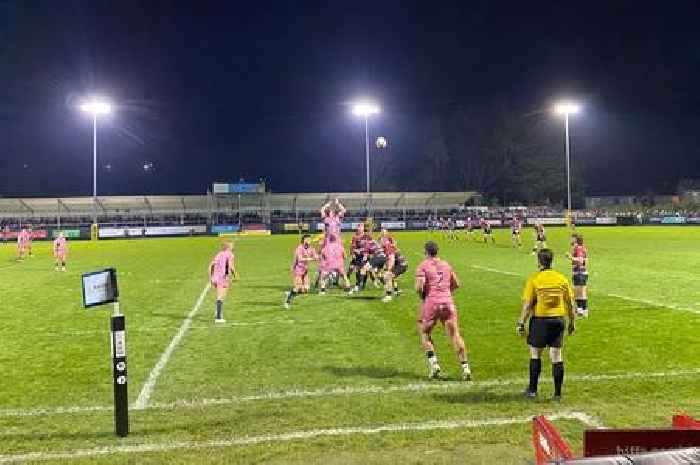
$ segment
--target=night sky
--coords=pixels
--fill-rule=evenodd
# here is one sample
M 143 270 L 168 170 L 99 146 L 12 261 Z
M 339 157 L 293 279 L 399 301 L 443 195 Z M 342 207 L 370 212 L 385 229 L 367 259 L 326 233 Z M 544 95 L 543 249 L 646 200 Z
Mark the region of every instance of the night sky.
M 563 151 L 563 122 L 547 112 L 556 98 L 571 95 L 584 104 L 584 112 L 572 119 L 572 153 L 589 194 L 672 192 L 680 178 L 700 178 L 700 2 L 620 1 L 591 2 L 465 1 L 454 2 L 296 1 L 285 2 L 0 0 L 0 196 L 59 196 L 91 194 L 92 156 L 92 121 L 74 108 L 83 94 L 107 94 L 117 105 L 117 112 L 99 124 L 99 190 L 101 195 L 204 193 L 211 182 L 265 177 L 273 191 L 348 191 L 364 189 L 364 127 L 349 112 L 349 104 L 358 97 L 371 96 L 383 106 L 383 113 L 372 122 L 372 136 L 385 135 L 390 141 L 389 150 L 377 154 L 377 187 L 411 190 L 421 172 L 425 121 L 463 108 L 477 115 L 481 109 L 503 104 L 525 118 L 536 118 L 562 131 L 559 150 Z M 445 187 L 435 182 L 419 187 L 440 190 Z M 153 168 L 144 172 L 143 163 L 152 163 Z

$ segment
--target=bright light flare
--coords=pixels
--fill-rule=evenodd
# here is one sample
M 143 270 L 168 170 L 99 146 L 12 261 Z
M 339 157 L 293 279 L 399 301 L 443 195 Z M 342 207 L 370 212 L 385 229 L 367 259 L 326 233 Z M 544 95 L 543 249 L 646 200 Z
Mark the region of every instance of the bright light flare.
M 112 105 L 108 101 L 101 99 L 93 99 L 83 103 L 79 106 L 80 110 L 84 112 L 95 116 L 106 115 L 111 113 L 112 109 Z
M 368 116 L 380 113 L 382 109 L 376 104 L 368 102 L 363 102 L 359 103 L 353 105 L 352 109 L 352 113 L 357 116 L 367 117 Z
M 554 112 L 559 115 L 564 115 L 575 114 L 579 113 L 581 108 L 579 104 L 572 102 L 558 102 L 554 107 Z

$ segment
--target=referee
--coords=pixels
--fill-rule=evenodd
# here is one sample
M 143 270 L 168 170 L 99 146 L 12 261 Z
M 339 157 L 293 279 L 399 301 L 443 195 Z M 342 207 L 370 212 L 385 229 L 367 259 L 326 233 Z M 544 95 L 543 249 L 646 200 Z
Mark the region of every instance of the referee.
M 561 400 L 561 391 L 564 375 L 564 366 L 561 349 L 563 344 L 564 330 L 566 325 L 565 316 L 568 316 L 568 331 L 569 335 L 573 334 L 575 317 L 573 302 L 573 292 L 570 282 L 560 273 L 551 269 L 553 258 L 552 250 L 544 248 L 538 252 L 539 271 L 528 278 L 522 296 L 523 303 L 521 315 L 517 323 L 517 333 L 522 336 L 525 334 L 525 323 L 529 316 L 529 328 L 527 340 L 530 351 L 529 374 L 529 387 L 524 391 L 524 395 L 529 398 L 535 398 L 537 394 L 539 376 L 541 372 L 541 356 L 544 349 L 549 346 L 554 386 L 554 396 L 552 400 L 557 401 Z

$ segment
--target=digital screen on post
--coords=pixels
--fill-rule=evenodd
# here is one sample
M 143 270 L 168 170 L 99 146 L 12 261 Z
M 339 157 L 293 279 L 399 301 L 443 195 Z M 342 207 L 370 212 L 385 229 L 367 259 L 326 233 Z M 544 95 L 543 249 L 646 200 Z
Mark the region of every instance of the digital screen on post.
M 85 308 L 92 307 L 114 302 L 118 299 L 118 291 L 116 275 L 116 270 L 112 268 L 89 273 L 82 274 L 82 288 L 83 304 Z

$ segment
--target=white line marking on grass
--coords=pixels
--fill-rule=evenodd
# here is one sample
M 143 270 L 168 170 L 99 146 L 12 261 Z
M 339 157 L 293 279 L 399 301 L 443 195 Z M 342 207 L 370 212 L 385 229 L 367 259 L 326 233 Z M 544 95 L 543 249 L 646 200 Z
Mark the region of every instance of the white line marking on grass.
M 159 376 L 175 349 L 182 339 L 192 323 L 192 319 L 199 310 L 212 284 L 207 283 L 191 311 L 186 316 L 178 331 L 173 338 L 150 373 L 148 378 L 141 391 L 132 409 L 138 410 L 146 408 L 155 385 Z
M 165 452 L 180 450 L 195 450 L 253 445 L 265 443 L 274 443 L 309 440 L 321 437 L 341 437 L 359 435 L 370 435 L 384 433 L 417 432 L 505 426 L 519 424 L 527 424 L 533 420 L 530 416 L 488 419 L 472 419 L 445 421 L 431 421 L 416 423 L 399 423 L 369 426 L 356 426 L 296 431 L 258 436 L 234 437 L 216 440 L 204 441 L 169 442 L 133 445 L 111 446 L 51 452 L 32 452 L 20 454 L 0 455 L 0 464 L 34 461 L 65 460 L 122 454 Z M 599 423 L 584 412 L 564 411 L 546 415 L 549 420 L 574 420 L 582 422 L 587 426 L 594 426 Z
M 472 268 L 485 271 L 512 276 L 519 277 L 521 277 L 521 275 L 517 273 L 513 272 L 500 270 L 492 268 L 476 265 L 471 265 Z
M 692 312 L 690 313 L 700 314 L 700 310 L 693 309 L 679 306 L 672 304 L 665 304 L 644 299 L 633 298 L 618 294 L 608 293 L 607 296 L 617 298 L 623 300 L 636 303 L 640 303 L 648 306 L 660 308 L 664 308 L 681 311 Z
M 630 302 L 639 303 L 649 306 L 659 308 L 664 308 L 672 310 L 683 311 L 696 314 L 700 314 L 700 310 L 680 306 L 673 304 L 666 304 L 649 300 L 630 297 L 614 293 L 604 293 L 606 296 L 628 301 Z M 521 277 L 521 275 L 517 273 L 476 265 L 471 265 L 472 268 L 490 272 L 505 275 L 517 277 Z
M 495 379 L 468 383 L 457 381 L 414 383 L 401 385 L 387 386 L 370 385 L 364 386 L 345 386 L 307 390 L 270 391 L 256 394 L 225 398 L 179 400 L 168 403 L 153 403 L 143 408 L 154 409 L 196 408 L 211 406 L 236 404 L 256 401 L 345 396 L 372 394 L 385 394 L 411 392 L 450 391 L 470 390 L 476 388 L 499 387 L 518 385 L 524 385 L 529 381 L 525 378 L 513 378 L 511 379 Z M 566 382 L 599 382 L 636 379 L 665 378 L 673 378 L 687 376 L 691 377 L 700 375 L 700 368 L 660 372 L 641 372 L 602 374 L 575 374 L 567 376 Z M 113 406 L 76 406 L 70 407 L 1 410 L 0 417 L 29 417 L 59 414 L 84 413 L 98 411 L 111 411 Z

